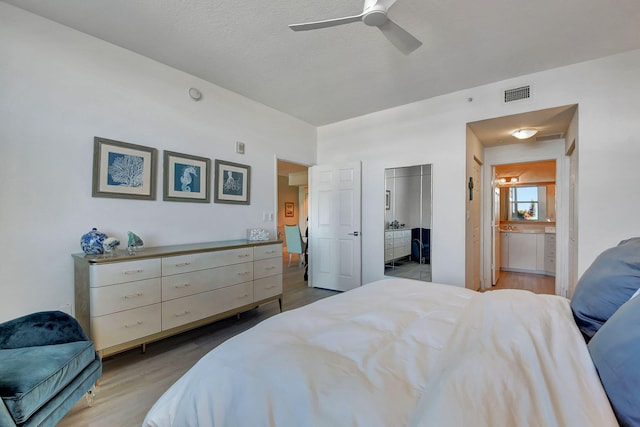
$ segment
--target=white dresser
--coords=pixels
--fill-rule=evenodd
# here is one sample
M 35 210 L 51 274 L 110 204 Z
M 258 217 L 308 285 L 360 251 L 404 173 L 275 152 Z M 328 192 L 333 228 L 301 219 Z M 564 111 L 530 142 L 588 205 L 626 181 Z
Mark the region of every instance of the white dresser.
M 385 232 L 385 264 L 396 259 L 409 256 L 411 253 L 411 229 L 387 229 Z
M 253 308 L 263 303 L 277 299 L 282 305 L 282 241 L 253 242 L 242 240 L 149 248 L 130 256 L 123 250 L 112 256 L 75 254 L 75 317 L 94 342 L 101 356 L 117 352 L 162 338 Z

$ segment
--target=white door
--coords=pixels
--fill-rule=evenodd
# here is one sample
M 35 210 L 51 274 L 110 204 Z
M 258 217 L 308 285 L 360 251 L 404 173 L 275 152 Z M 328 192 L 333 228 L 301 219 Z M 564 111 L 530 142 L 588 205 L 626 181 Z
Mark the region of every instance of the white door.
M 493 194 L 492 201 L 492 264 L 492 285 L 496 285 L 500 277 L 501 265 L 501 246 L 500 223 L 500 188 L 495 183 L 495 167 L 492 167 L 493 171 L 492 176 L 492 190 Z
M 359 161 L 345 164 L 312 166 L 309 171 L 309 186 L 311 193 L 309 203 L 309 286 L 342 291 L 350 290 L 361 285 L 361 166 Z

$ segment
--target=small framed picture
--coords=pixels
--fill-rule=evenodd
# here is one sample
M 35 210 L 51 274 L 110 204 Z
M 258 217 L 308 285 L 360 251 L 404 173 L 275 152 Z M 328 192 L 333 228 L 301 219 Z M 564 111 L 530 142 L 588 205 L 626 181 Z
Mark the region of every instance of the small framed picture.
M 156 173 L 157 149 L 103 138 L 94 137 L 94 146 L 92 196 L 97 197 L 122 198 L 150 200 L 156 200 Z
M 294 203 L 292 202 L 285 202 L 284 215 L 286 217 L 293 217 L 294 215 Z
M 163 178 L 164 187 L 163 196 L 163 200 L 168 201 L 210 203 L 210 159 L 201 157 L 168 151 L 164 151 Z
M 390 204 L 391 200 L 390 190 L 386 190 L 385 197 L 385 208 L 386 210 L 390 210 Z
M 215 181 L 214 202 L 217 203 L 243 204 L 250 205 L 250 166 L 219 160 L 215 160 Z

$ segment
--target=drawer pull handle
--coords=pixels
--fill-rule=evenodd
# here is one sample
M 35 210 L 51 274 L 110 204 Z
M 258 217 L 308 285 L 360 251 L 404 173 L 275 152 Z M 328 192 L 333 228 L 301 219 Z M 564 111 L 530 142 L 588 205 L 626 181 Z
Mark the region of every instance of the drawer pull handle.
M 269 250 L 271 251 L 266 251 L 267 254 L 272 254 L 276 252 L 275 250 Z
M 238 272 L 238 275 L 246 275 L 251 273 L 249 271 L 245 271 L 243 272 Z
M 272 289 L 276 287 L 276 285 L 272 285 L 270 286 L 269 286 L 265 289 Z
M 137 326 L 142 325 L 143 322 L 141 321 L 137 321 L 136 323 L 132 324 L 125 324 L 124 327 L 127 328 L 132 328 Z
M 139 297 L 144 295 L 144 293 L 140 292 L 137 293 L 123 296 L 125 299 L 132 298 L 134 298 Z
M 241 258 L 249 257 L 250 255 L 247 253 L 243 253 L 245 254 L 239 254 L 238 257 Z
M 138 274 L 144 272 L 144 270 L 142 269 L 138 269 L 136 270 L 132 270 L 124 271 L 123 274 L 127 275 L 134 274 Z
M 176 264 L 175 263 L 175 267 L 183 267 L 191 265 L 191 262 L 185 262 Z
M 272 270 L 276 268 L 275 266 L 270 266 L 268 267 L 264 268 L 267 270 Z
M 239 299 L 243 299 L 249 296 L 246 292 L 245 294 L 239 297 Z
M 189 283 L 183 283 L 185 284 L 181 284 L 175 285 L 176 290 L 177 289 L 190 287 L 192 285 Z
M 173 315 L 176 317 L 180 317 L 190 314 L 190 311 L 186 310 L 184 312 L 180 313 L 177 313 Z

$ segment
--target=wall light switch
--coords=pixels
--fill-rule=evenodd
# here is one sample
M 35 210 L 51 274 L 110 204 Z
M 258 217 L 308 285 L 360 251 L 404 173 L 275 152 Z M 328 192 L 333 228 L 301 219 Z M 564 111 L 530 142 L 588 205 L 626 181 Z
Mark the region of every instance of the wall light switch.
M 268 222 L 269 220 L 269 213 L 267 212 L 263 212 L 263 222 Z

